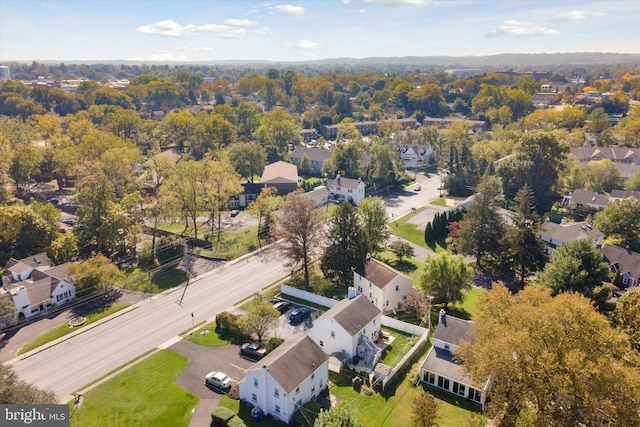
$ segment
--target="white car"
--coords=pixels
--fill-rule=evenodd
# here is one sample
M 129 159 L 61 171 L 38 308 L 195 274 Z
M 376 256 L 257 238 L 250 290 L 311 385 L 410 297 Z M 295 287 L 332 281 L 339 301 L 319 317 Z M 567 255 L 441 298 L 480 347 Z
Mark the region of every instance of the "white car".
M 213 387 L 222 390 L 226 390 L 230 388 L 232 384 L 232 379 L 225 374 L 221 372 L 211 372 L 206 375 L 205 380 L 205 385 Z
M 414 187 L 413 191 L 417 191 L 415 192 L 421 191 L 421 189 L 422 189 L 420 185 L 418 185 Z

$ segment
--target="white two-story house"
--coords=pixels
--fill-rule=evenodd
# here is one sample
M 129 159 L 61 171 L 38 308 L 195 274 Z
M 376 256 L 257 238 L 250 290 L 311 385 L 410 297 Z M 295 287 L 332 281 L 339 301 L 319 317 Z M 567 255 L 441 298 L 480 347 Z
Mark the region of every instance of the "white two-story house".
M 401 145 L 397 147 L 399 158 L 403 160 L 406 169 L 415 169 L 421 166 L 428 165 L 433 151 L 431 146 L 407 145 Z
M 307 332 L 308 336 L 319 345 L 327 355 L 341 355 L 350 363 L 354 363 L 354 356 L 363 361 L 365 369 L 372 369 L 380 359 L 382 351 L 375 343 L 380 336 L 382 312 L 361 294 L 353 299 L 345 299 L 341 301 L 314 321 L 313 328 Z
M 367 255 L 365 262 L 354 270 L 354 286 L 356 294 L 363 294 L 377 307 L 382 311 L 390 311 L 398 308 L 399 304 L 410 294 L 414 292 L 413 283 L 411 279 L 386 264 Z
M 439 322 L 433 337 L 433 345 L 420 369 L 420 377 L 421 381 L 450 393 L 470 400 L 481 405 L 485 404 L 489 381 L 482 384 L 477 384 L 472 381 L 469 375 L 464 372 L 461 362 L 455 359 L 452 353 L 459 348 L 462 340 L 469 340 L 473 322 L 447 315 L 445 311 L 441 310 L 439 316 Z
M 326 180 L 326 186 L 329 190 L 331 194 L 331 198 L 335 200 L 351 202 L 351 203 L 356 204 L 360 203 L 365 197 L 365 190 L 366 186 L 364 182 L 360 179 L 342 178 L 339 172 L 334 180 Z
M 75 287 L 68 274 L 69 263 L 53 267 L 47 255 L 42 253 L 33 256 L 18 260 L 12 258 L 7 264 L 0 293 L 6 294 L 10 296 L 15 306 L 15 322 L 21 317 L 28 318 L 48 310 L 55 305 L 60 305 L 75 298 L 76 294 Z
M 290 421 L 296 411 L 303 405 L 313 399 L 328 386 L 328 355 L 311 339 L 307 335 L 295 339 L 286 341 L 261 360 L 252 366 L 246 373 L 245 379 L 239 383 L 239 395 L 241 400 L 248 403 L 261 410 L 264 414 L 272 416 L 286 423 Z

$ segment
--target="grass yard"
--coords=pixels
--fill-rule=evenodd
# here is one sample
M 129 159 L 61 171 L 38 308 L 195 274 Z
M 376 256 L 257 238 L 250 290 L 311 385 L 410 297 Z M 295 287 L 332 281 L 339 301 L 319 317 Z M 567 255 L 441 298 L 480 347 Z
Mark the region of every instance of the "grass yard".
M 126 277 L 120 285 L 124 288 L 129 290 L 148 293 L 159 293 L 177 286 L 186 281 L 185 273 L 181 270 L 177 268 L 173 268 L 166 271 L 160 272 L 150 277 L 147 270 L 136 267 L 126 271 Z
M 174 382 L 188 364 L 188 357 L 166 350 L 162 350 L 84 394 L 84 400 L 79 409 L 75 411 L 73 402 L 70 402 L 70 425 L 79 427 L 88 426 L 169 426 L 176 427 L 188 425 L 192 416 L 192 411 L 200 400 L 197 396 L 174 384 Z
M 446 199 L 445 197 L 441 197 L 431 201 L 430 204 L 432 204 L 438 206 L 447 207 L 449 206 L 446 201 Z
M 390 345 L 383 351 L 381 363 L 393 367 L 397 365 L 411 347 L 416 343 L 419 338 L 411 334 L 383 326 L 381 329 L 395 338 L 391 345 Z
M 83 325 L 76 327 L 70 327 L 66 324 L 59 326 L 37 337 L 37 338 L 23 346 L 17 353 L 19 355 L 27 352 L 75 331 L 121 310 L 130 306 L 132 304 L 126 304 L 115 304 L 109 307 L 88 315 L 86 316 L 86 320 Z
M 216 330 L 216 325 L 214 321 L 197 330 L 191 335 L 185 335 L 183 339 L 199 345 L 211 347 L 219 346 L 229 344 L 234 342 L 234 338 L 225 334 L 219 334 Z
M 451 252 L 447 247 L 445 237 L 441 237 L 433 241 L 426 243 L 426 247 L 431 250 L 437 253 L 446 252 Z
M 414 283 L 419 283 L 420 279 L 420 276 L 424 263 L 414 258 L 405 259 L 401 262 L 399 262 L 395 254 L 389 250 L 383 250 L 375 255 L 376 259 L 387 264 L 412 279 Z
M 397 236 L 405 239 L 419 246 L 427 248 L 427 246 L 424 240 L 424 230 L 418 230 L 416 224 L 407 223 L 406 220 L 417 213 L 421 212 L 424 208 L 420 208 L 416 211 L 414 211 L 394 221 L 390 225 L 391 233 Z
M 412 403 L 416 396 L 424 389 L 420 386 L 415 387 L 405 379 L 396 389 L 368 396 L 357 393 L 351 386 L 351 376 L 345 373 L 337 374 L 330 372 L 331 394 L 337 397 L 343 405 L 347 405 L 354 415 L 367 427 L 404 427 L 413 425 L 411 417 Z M 483 421 L 484 426 L 484 418 L 476 412 L 478 408 L 474 408 L 467 406 L 456 406 L 444 400 L 438 412 L 439 417 L 438 426 L 445 427 L 453 427 L 466 426 L 469 420 L 476 418 Z M 440 399 L 443 396 L 433 394 Z
M 209 240 L 212 244 L 212 250 L 195 250 L 198 252 L 210 256 L 222 258 L 229 260 L 234 259 L 253 251 L 260 247 L 257 237 L 257 226 L 251 226 L 239 231 L 223 231 L 220 235 L 220 242 L 216 233 L 209 234 Z M 267 243 L 263 241 L 262 244 L 264 245 Z

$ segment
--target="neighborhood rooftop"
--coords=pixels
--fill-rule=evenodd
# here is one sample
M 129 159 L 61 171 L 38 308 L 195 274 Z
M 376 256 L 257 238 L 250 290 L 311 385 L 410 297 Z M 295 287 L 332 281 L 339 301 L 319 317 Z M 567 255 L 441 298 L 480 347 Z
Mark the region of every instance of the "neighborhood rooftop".
M 343 299 L 317 319 L 317 322 L 328 318 L 332 318 L 350 334 L 354 335 L 357 333 L 379 314 L 380 310 L 362 294 L 352 299 Z

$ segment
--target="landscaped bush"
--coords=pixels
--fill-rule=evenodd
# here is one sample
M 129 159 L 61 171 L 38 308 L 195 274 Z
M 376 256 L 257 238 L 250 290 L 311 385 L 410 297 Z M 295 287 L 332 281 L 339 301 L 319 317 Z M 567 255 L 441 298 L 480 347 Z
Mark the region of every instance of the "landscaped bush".
M 213 410 L 211 414 L 212 420 L 211 427 L 225 427 L 229 425 L 229 421 L 233 418 L 238 416 L 230 409 L 225 407 L 218 407 Z
M 236 415 L 237 416 L 235 416 L 227 422 L 227 426 L 230 427 L 246 427 L 246 425 L 242 419 Z
M 284 339 L 276 337 L 271 337 L 264 345 L 264 346 L 267 351 L 268 354 L 284 342 Z
M 216 317 L 216 330 L 226 332 L 236 335 L 242 335 L 242 331 L 240 329 L 238 325 L 238 320 L 239 316 L 228 312 L 221 312 Z

